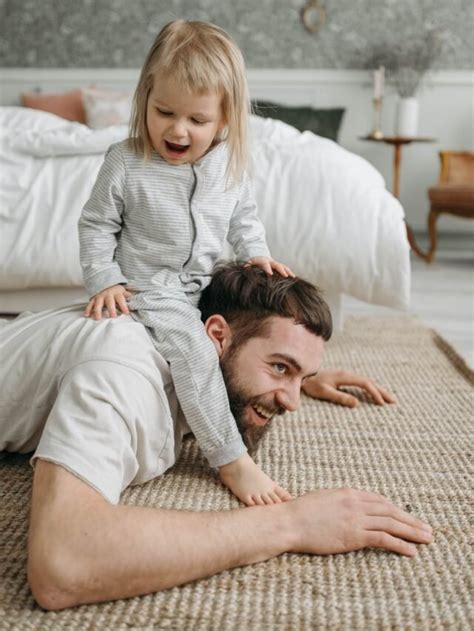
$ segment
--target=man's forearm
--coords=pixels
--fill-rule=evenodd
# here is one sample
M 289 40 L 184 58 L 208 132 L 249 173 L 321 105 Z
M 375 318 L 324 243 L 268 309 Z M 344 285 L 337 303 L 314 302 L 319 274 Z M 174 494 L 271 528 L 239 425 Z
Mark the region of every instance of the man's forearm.
M 30 552 L 35 567 L 30 567 L 30 579 L 40 587 L 35 595 L 44 608 L 57 608 L 128 597 L 157 591 L 214 574 L 223 570 L 268 559 L 290 549 L 292 542 L 288 512 L 283 504 L 220 512 L 192 512 L 129 506 L 112 506 L 85 484 L 58 466 L 40 460 L 37 465 L 31 527 Z M 50 576 L 36 576 L 35 572 L 42 572 L 51 559 L 57 559 L 57 565 L 50 566 Z
M 380 495 L 348 488 L 313 491 L 288 502 L 224 512 L 192 512 L 129 506 L 112 506 L 89 486 L 60 466 L 38 460 L 34 479 L 28 557 L 28 577 L 33 594 L 40 605 L 48 609 L 59 609 L 81 604 L 134 596 L 162 590 L 231 568 L 265 560 L 287 551 L 317 554 L 335 554 L 368 547 L 377 547 L 409 556 L 416 554 L 415 543 L 431 543 L 431 528 L 415 517 L 397 507 Z

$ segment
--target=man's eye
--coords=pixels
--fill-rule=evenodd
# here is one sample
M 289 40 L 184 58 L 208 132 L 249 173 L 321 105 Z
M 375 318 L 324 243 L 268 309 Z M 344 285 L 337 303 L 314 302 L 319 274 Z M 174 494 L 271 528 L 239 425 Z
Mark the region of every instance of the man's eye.
M 286 364 L 281 363 L 277 363 L 273 365 L 275 370 L 278 374 L 286 374 L 286 373 L 288 369 L 286 365 Z

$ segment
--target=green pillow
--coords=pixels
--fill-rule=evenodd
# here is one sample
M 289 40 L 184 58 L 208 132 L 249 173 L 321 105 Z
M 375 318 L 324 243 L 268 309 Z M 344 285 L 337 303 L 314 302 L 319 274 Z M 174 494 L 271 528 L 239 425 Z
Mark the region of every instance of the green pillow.
M 270 102 L 258 101 L 252 103 L 252 112 L 259 116 L 266 118 L 278 119 L 296 128 L 300 131 L 308 130 L 320 136 L 332 139 L 337 142 L 339 130 L 345 110 L 344 108 L 319 109 L 314 109 L 308 106 L 298 107 L 288 106 Z

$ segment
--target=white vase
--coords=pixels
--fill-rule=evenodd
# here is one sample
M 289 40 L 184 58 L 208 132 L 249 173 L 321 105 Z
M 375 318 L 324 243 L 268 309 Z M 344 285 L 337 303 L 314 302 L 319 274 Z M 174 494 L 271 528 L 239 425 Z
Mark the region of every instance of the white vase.
M 396 115 L 395 134 L 401 137 L 414 137 L 417 135 L 418 127 L 418 121 L 419 105 L 418 100 L 414 97 L 407 97 L 405 98 L 400 98 L 397 105 Z

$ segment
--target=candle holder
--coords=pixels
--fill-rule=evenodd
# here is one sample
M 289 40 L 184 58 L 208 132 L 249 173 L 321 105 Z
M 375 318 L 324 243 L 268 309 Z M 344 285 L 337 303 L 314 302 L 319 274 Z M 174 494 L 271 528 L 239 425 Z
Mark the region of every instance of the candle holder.
M 373 99 L 374 115 L 374 128 L 372 132 L 368 136 L 369 138 L 378 139 L 383 139 L 384 135 L 380 128 L 381 126 L 381 113 L 383 101 L 382 97 Z

